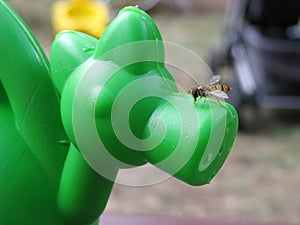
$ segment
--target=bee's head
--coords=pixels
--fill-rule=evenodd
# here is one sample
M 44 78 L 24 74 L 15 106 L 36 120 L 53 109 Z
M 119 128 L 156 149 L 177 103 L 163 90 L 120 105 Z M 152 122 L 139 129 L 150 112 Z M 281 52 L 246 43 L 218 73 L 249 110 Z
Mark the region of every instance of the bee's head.
M 199 88 L 195 87 L 191 89 L 187 92 L 192 95 L 194 99 L 194 101 L 195 103 L 198 96 L 198 89 Z
M 191 88 L 188 92 L 188 94 L 190 94 L 194 96 L 197 92 L 197 87 L 193 87 L 195 88 Z
M 200 96 L 204 96 L 205 90 L 204 92 L 204 88 L 199 88 L 197 89 Z

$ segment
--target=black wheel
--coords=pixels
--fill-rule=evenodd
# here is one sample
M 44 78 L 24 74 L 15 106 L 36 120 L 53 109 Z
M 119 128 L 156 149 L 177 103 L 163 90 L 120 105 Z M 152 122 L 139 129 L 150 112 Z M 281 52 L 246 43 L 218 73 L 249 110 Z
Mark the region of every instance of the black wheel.
M 210 55 L 208 61 L 209 66 L 213 74 L 218 74 L 218 72 L 223 66 L 227 64 L 221 49 L 217 48 L 215 48 L 211 50 Z
M 213 50 L 211 54 L 209 62 L 211 70 L 215 74 L 220 74 L 222 78 L 221 83 L 231 86 L 234 89 L 228 93 L 228 103 L 234 106 L 238 114 L 239 118 L 239 130 L 242 131 L 249 132 L 254 131 L 258 128 L 261 121 L 261 117 L 259 108 L 256 105 L 253 100 L 248 99 L 243 95 L 234 70 L 232 65 L 230 63 L 226 63 L 217 50 Z

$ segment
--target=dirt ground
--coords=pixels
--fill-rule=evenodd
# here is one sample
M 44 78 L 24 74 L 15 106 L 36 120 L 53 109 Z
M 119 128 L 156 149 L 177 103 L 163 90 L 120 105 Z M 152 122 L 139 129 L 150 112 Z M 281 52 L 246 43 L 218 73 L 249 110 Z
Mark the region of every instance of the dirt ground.
M 116 184 L 114 188 L 105 211 L 107 213 L 143 214 L 152 215 L 169 215 L 207 218 L 224 220 L 285 221 L 300 224 L 300 196 L 299 192 L 300 182 L 300 153 L 299 149 L 300 139 L 300 122 L 296 120 L 283 121 L 270 112 L 262 126 L 261 131 L 254 133 L 247 133 L 239 132 L 231 153 L 220 171 L 208 186 L 192 187 L 172 178 L 159 184 L 143 187 L 133 187 Z M 161 32 L 164 39 L 187 47 L 202 57 L 206 57 L 212 47 L 216 45 L 222 33 L 225 6 L 227 1 L 218 0 L 210 1 L 197 1 L 192 1 L 194 9 L 188 13 L 180 13 L 165 7 L 156 8 L 150 12 Z M 50 11 L 51 1 L 26 1 L 26 5 L 20 0 L 9 1 L 27 22 L 48 55 L 53 36 L 50 20 Z

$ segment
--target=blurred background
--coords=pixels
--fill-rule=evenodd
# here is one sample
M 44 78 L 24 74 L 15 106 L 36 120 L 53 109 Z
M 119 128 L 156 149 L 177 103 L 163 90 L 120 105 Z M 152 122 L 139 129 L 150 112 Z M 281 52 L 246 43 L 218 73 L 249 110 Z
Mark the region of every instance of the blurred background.
M 200 187 L 192 187 L 172 178 L 159 184 L 143 187 L 132 187 L 116 184 L 114 188 L 106 209 L 105 213 L 126 214 L 169 215 L 173 216 L 196 217 L 222 220 L 271 221 L 284 221 L 294 223 L 300 223 L 300 196 L 299 192 L 300 184 L 300 133 L 299 112 L 290 107 L 288 111 L 268 108 L 246 107 L 241 110 L 246 125 L 239 132 L 231 153 L 224 165 L 210 184 Z M 234 85 L 232 62 L 218 63 L 224 54 L 224 38 L 229 28 L 225 23 L 225 15 L 231 1 L 227 0 L 165 0 L 160 1 L 140 1 L 140 5 L 151 15 L 159 28 L 164 40 L 179 44 L 193 51 L 200 56 L 209 64 L 213 65 L 215 71 L 220 72 L 229 83 Z M 17 11 L 33 32 L 48 56 L 53 39 L 55 34 L 51 23 L 51 9 L 55 1 L 46 0 L 36 1 L 8 0 L 7 2 Z M 136 5 L 136 1 L 107 1 L 113 19 L 117 11 L 124 6 L 131 4 Z M 234 99 L 239 94 L 233 91 L 230 97 Z M 247 126 L 254 123 L 255 127 Z M 260 94 L 255 98 L 260 100 Z M 267 81 L 264 86 L 268 85 Z

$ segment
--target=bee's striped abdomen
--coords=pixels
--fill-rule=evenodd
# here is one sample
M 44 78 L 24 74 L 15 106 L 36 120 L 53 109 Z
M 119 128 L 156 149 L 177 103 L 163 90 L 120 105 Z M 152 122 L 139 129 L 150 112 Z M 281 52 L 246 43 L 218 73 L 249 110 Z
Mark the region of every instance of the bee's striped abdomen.
M 214 85 L 216 86 L 212 86 L 212 90 L 229 91 L 233 89 L 229 86 L 225 85 Z

